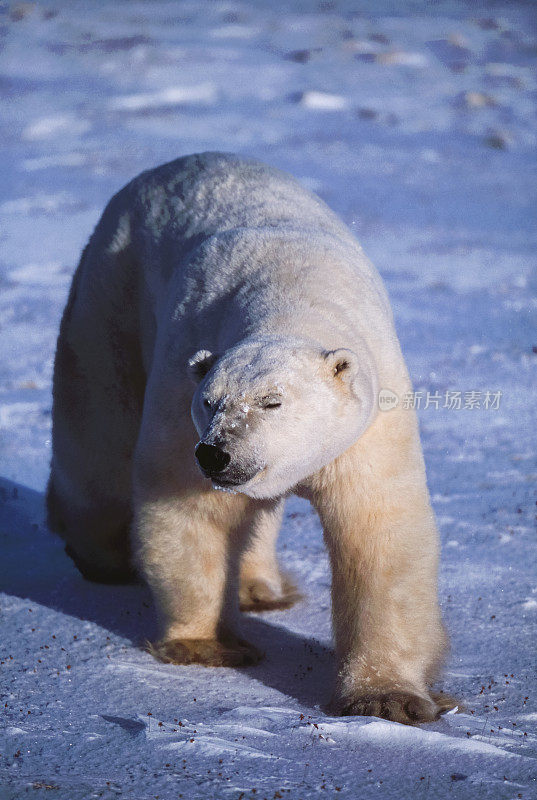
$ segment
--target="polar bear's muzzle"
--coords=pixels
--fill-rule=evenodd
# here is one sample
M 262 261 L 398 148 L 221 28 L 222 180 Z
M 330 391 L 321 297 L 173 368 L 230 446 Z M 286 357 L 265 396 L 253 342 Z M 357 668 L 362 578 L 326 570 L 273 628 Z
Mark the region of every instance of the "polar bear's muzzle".
M 196 449 L 195 454 L 201 469 L 211 477 L 223 471 L 229 464 L 231 460 L 231 456 L 219 447 L 214 445 L 204 443 L 200 443 Z
M 195 455 L 199 466 L 203 474 L 217 485 L 223 487 L 239 486 L 248 482 L 260 471 L 257 467 L 240 465 L 232 462 L 231 455 L 219 445 L 201 441 L 196 448 Z

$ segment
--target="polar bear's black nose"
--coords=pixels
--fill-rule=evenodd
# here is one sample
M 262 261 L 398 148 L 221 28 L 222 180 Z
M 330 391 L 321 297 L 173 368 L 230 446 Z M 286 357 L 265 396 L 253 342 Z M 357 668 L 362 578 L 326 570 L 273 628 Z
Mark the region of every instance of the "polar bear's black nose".
M 195 451 L 196 457 L 202 469 L 209 474 L 213 474 L 222 472 L 230 462 L 231 458 L 229 454 L 216 446 L 200 443 Z

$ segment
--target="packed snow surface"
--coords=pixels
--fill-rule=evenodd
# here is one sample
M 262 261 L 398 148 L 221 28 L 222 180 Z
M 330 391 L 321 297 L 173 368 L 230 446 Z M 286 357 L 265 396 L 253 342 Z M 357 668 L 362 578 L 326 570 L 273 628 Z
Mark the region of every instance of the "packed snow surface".
M 0 518 L 2 729 L 0 753 L 0 798 L 95 798 L 248 800 L 263 798 L 537 798 L 536 624 L 537 620 L 535 412 L 537 345 L 536 53 L 535 6 L 532 2 L 349 0 L 111 2 L 55 0 L 1 4 L 0 316 Z M 153 604 L 143 587 L 105 587 L 85 583 L 43 522 L 43 495 L 50 452 L 51 369 L 59 319 L 79 253 L 109 197 L 138 172 L 190 152 L 217 149 L 251 155 L 291 172 L 322 197 L 353 229 L 386 281 L 408 365 L 421 400 L 420 421 L 430 486 L 443 542 L 440 595 L 452 646 L 442 685 L 465 704 L 436 723 L 414 729 L 374 718 L 332 718 L 325 711 L 333 670 L 329 599 L 329 570 L 318 520 L 306 502 L 290 499 L 280 541 L 282 563 L 296 575 L 306 598 L 295 608 L 245 620 L 249 635 L 267 654 L 256 668 L 219 670 L 158 664 L 140 645 L 154 630 Z

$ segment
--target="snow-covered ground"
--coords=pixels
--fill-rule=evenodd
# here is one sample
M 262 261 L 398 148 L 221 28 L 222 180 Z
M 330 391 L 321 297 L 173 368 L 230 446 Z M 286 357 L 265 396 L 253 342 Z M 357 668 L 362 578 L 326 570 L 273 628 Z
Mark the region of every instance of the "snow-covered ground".
M 537 353 L 536 41 L 534 3 L 402 0 L 126 2 L 52 1 L 0 5 L 0 136 L 4 148 L 0 168 L 0 523 L 2 720 L 0 798 L 199 798 L 245 800 L 256 798 L 537 798 L 536 624 L 537 620 L 535 413 Z M 296 574 L 307 598 L 293 609 L 248 619 L 249 634 L 268 654 L 256 668 L 216 670 L 158 664 L 138 646 L 154 626 L 150 598 L 142 587 L 104 587 L 85 583 L 43 522 L 43 495 L 50 449 L 51 367 L 59 319 L 78 254 L 109 197 L 137 172 L 180 155 L 209 149 L 240 151 L 290 171 L 327 201 L 354 230 L 386 280 L 415 387 L 424 392 L 420 417 L 431 492 L 442 536 L 441 600 L 453 642 L 442 685 L 463 699 L 467 709 L 417 729 L 369 718 L 331 719 L 323 711 L 332 675 L 328 566 L 317 518 L 304 502 L 290 499 L 280 544 L 283 563 Z M 443 408 L 446 391 L 461 391 L 462 408 Z M 485 392 L 502 392 L 499 407 L 485 408 Z

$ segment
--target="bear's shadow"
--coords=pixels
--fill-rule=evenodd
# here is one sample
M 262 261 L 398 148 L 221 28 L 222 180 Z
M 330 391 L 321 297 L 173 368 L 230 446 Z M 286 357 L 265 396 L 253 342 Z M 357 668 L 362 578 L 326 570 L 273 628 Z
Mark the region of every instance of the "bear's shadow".
M 2 566 L 0 574 L 0 591 L 34 602 L 75 618 L 92 622 L 141 648 L 143 640 L 156 637 L 155 613 L 150 593 L 146 585 L 109 586 L 85 581 L 65 552 L 63 542 L 49 531 L 44 522 L 44 498 L 41 493 L 2 477 L 0 481 L 0 535 L 2 539 Z M 249 615 L 245 620 L 245 631 L 248 638 L 264 652 L 265 658 L 257 666 L 244 670 L 253 678 L 310 708 L 328 700 L 326 692 L 334 678 L 333 653 L 318 640 L 295 633 L 282 626 L 269 622 L 266 616 Z

